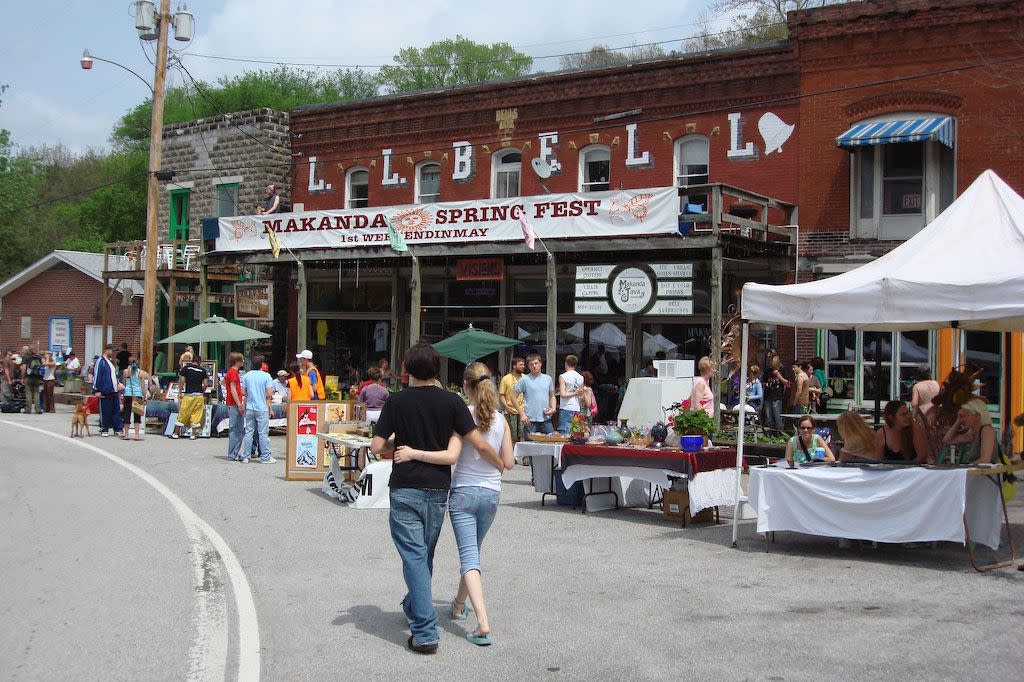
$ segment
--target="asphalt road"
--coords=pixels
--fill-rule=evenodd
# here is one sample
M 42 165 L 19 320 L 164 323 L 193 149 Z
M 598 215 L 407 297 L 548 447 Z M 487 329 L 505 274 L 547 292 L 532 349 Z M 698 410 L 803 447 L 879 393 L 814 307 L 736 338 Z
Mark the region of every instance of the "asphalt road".
M 233 679 L 257 656 L 262 679 L 596 679 L 849 680 L 930 679 L 1019 680 L 1024 666 L 1024 573 L 1006 569 L 980 576 L 970 569 L 963 547 L 838 549 L 836 541 L 781 532 L 768 555 L 751 521 L 742 525 L 740 549 L 729 548 L 730 525 L 679 528 L 649 510 L 621 510 L 585 515 L 555 506 L 541 507 L 524 467 L 507 475 L 501 509 L 483 549 L 484 575 L 495 643 L 478 649 L 463 638 L 474 622 L 453 623 L 442 615 L 458 581 L 457 556 L 450 527 L 443 532 L 435 564 L 434 599 L 441 613 L 442 643 L 437 656 L 419 656 L 404 649 L 407 632 L 398 602 L 404 592 L 398 557 L 388 535 L 386 510 L 350 510 L 322 496 L 317 483 L 283 481 L 283 465 L 237 464 L 225 460 L 226 439 L 172 441 L 152 434 L 142 443 L 94 437 L 75 442 L 20 428 L 19 423 L 66 436 L 70 419 L 67 414 L 0 416 L 0 517 L 5 520 L 0 557 L 0 668 L 8 679 Z M 1024 546 L 1024 507 L 1019 500 L 1010 509 L 1017 546 Z M 153 478 L 150 482 L 80 442 L 104 450 Z M 258 648 L 249 648 L 257 622 Z M 276 455 L 284 439 L 272 438 Z M 180 501 L 178 507 L 153 484 Z M 251 593 L 255 615 L 245 607 Z

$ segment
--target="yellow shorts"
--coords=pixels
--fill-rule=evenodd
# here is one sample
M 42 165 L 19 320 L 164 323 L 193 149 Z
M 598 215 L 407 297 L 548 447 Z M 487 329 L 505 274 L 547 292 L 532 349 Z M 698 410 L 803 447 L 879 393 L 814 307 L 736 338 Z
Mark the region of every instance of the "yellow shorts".
M 187 426 L 194 425 L 201 427 L 204 420 L 204 396 L 194 396 L 186 395 L 181 397 L 180 402 L 177 420 L 177 424 L 181 426 Z

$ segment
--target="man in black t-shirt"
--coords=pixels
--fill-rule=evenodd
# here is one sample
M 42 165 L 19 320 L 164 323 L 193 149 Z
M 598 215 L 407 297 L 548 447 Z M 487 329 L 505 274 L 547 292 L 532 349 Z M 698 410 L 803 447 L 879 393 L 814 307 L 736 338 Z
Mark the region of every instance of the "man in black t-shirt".
M 130 361 L 130 354 L 127 343 L 123 342 L 121 345 L 121 349 L 116 355 L 119 377 L 122 376 L 124 371 L 129 367 Z
M 408 593 L 401 603 L 412 630 L 407 645 L 415 652 L 429 654 L 436 652 L 438 644 L 437 615 L 432 602 L 431 584 L 433 556 L 445 515 L 451 478 L 451 466 L 457 458 L 463 438 L 488 459 L 499 461 L 498 454 L 485 440 L 463 400 L 458 395 L 434 385 L 440 370 L 440 356 L 428 343 L 418 343 L 405 353 L 404 366 L 410 377 L 409 388 L 391 396 L 384 406 L 375 427 L 371 450 L 376 454 L 400 448 L 390 479 L 390 528 L 393 541 L 401 557 Z
M 195 439 L 198 433 L 202 429 L 205 411 L 205 390 L 208 384 L 208 377 L 204 368 L 198 364 L 198 358 L 186 360 L 179 372 L 179 409 L 176 426 L 170 438 L 178 439 L 183 428 L 190 427 L 190 439 Z

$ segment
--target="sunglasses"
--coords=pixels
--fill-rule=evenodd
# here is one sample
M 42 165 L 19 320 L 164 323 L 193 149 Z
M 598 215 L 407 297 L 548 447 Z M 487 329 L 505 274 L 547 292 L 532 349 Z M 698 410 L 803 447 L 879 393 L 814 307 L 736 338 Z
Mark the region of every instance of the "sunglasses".
M 801 426 L 800 425 L 799 430 L 812 430 L 815 428 L 812 426 Z

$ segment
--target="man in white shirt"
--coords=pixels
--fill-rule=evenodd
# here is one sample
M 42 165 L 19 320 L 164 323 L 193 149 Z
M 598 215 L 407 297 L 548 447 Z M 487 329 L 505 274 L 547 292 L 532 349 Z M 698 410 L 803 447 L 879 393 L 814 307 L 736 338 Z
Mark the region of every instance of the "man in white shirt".
M 574 355 L 568 355 L 564 362 L 565 372 L 558 377 L 558 389 L 560 401 L 559 418 L 559 431 L 564 434 L 569 433 L 573 417 L 581 412 L 580 397 L 584 392 L 584 380 L 581 374 L 577 372 L 578 358 Z
M 287 384 L 287 381 L 290 375 L 286 370 L 278 370 L 276 378 L 271 384 L 273 393 L 280 396 L 280 402 L 284 403 L 288 402 L 290 395 L 290 391 Z M 278 400 L 273 401 L 278 403 Z

